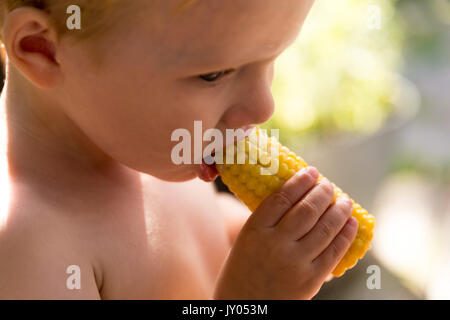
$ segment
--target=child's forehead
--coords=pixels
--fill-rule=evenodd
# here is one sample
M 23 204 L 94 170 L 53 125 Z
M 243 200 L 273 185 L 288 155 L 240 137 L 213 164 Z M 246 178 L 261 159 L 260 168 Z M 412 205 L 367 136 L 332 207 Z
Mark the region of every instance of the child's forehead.
M 236 67 L 236 64 L 244 64 L 249 62 L 269 59 L 277 55 L 283 50 L 294 40 L 298 33 L 312 1 L 282 0 L 293 5 L 284 6 L 277 0 L 266 0 L 263 7 L 260 0 L 197 0 L 196 5 L 184 14 L 167 17 L 168 21 L 159 21 L 165 27 L 160 34 L 163 35 L 164 56 L 166 61 L 173 66 L 187 64 L 213 68 L 214 65 Z

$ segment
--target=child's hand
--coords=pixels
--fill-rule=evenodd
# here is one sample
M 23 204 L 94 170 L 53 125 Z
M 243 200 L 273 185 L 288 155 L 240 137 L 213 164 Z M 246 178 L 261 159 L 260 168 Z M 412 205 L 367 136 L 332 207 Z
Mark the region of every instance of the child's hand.
M 266 199 L 247 221 L 236 240 L 219 278 L 214 295 L 214 299 L 310 299 L 317 293 L 327 277 L 344 255 L 357 233 L 357 221 L 351 217 L 351 202 L 345 198 L 340 198 L 331 206 L 334 196 L 334 188 L 326 178 L 316 185 L 318 174 L 316 168 L 308 167 L 298 173 L 285 183 L 281 189 Z

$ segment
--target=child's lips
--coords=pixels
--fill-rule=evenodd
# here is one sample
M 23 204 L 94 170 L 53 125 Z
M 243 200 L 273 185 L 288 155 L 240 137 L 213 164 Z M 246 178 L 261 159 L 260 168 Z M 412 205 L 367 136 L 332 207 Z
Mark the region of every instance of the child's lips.
M 217 176 L 218 176 L 218 172 L 216 168 L 214 163 L 212 164 L 207 164 L 203 159 L 202 164 L 199 165 L 199 178 L 206 182 L 210 182 L 214 181 Z

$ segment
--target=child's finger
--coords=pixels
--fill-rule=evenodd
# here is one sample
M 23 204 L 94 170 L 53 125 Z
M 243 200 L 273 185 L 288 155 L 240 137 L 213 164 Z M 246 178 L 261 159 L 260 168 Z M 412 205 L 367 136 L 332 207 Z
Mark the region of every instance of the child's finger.
M 284 183 L 282 187 L 276 192 L 267 198 L 255 211 L 249 219 L 249 223 L 252 223 L 256 225 L 267 227 L 273 227 L 289 209 L 297 203 L 304 195 L 309 190 L 315 185 L 319 174 L 316 168 L 310 166 L 301 170 L 290 179 Z
M 304 198 L 300 201 L 290 210 L 282 218 L 277 227 L 278 230 L 292 240 L 297 240 L 309 232 L 316 224 L 319 219 L 333 201 L 334 195 L 334 189 L 332 184 L 326 179 L 324 179 L 306 194 Z
M 320 255 L 330 244 L 346 223 L 351 216 L 352 204 L 348 198 L 344 197 L 339 197 L 336 201 L 321 217 L 315 226 L 311 230 L 311 231 L 298 241 L 301 246 L 302 255 L 313 259 Z
M 333 274 L 330 273 L 327 277 L 326 276 L 325 282 L 329 282 L 329 281 L 333 280 L 334 277 Z
M 317 274 L 325 276 L 332 272 L 336 266 L 343 257 L 349 248 L 355 237 L 357 233 L 358 227 L 358 223 L 355 218 L 351 217 L 347 222 L 344 227 L 336 237 L 327 248 L 317 258 L 312 261 L 313 267 Z

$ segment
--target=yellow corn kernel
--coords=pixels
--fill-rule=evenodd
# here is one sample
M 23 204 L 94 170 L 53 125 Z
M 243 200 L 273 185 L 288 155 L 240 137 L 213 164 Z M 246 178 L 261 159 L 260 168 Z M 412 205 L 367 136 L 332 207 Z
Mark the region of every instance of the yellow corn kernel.
M 252 211 L 253 211 L 271 194 L 282 186 L 284 182 L 290 178 L 298 171 L 308 165 L 303 159 L 292 152 L 286 147 L 281 145 L 273 136 L 268 140 L 265 131 L 258 128 L 255 128 L 251 135 L 246 138 L 246 147 L 240 151 L 246 153 L 245 160 L 245 164 L 217 164 L 216 166 L 221 176 L 223 181 L 236 196 Z M 353 200 L 351 200 L 353 205 L 352 216 L 356 218 L 359 224 L 357 235 L 346 254 L 333 271 L 332 274 L 337 277 L 341 276 L 348 269 L 352 268 L 365 254 L 370 247 L 375 221 L 374 217 Z M 271 157 L 272 161 L 278 161 L 278 171 L 274 174 L 268 176 L 261 173 L 267 173 L 270 165 L 267 162 L 267 151 Z M 342 190 L 333 184 L 335 188 L 335 194 L 334 201 L 338 197 L 343 195 L 349 197 Z M 257 152 L 256 164 L 249 163 L 249 150 L 252 150 L 254 160 L 256 155 L 255 148 Z M 257 141 L 262 136 L 264 141 L 269 142 L 271 147 L 276 149 L 269 149 Z M 224 163 L 227 158 L 222 154 L 217 153 L 216 160 L 221 158 Z M 260 154 L 264 155 L 264 161 L 260 161 Z M 273 155 L 270 150 L 275 150 L 279 153 Z M 319 176 L 318 182 L 324 178 L 321 174 Z M 234 159 L 238 159 L 236 153 Z M 259 148 L 264 147 L 264 151 Z

